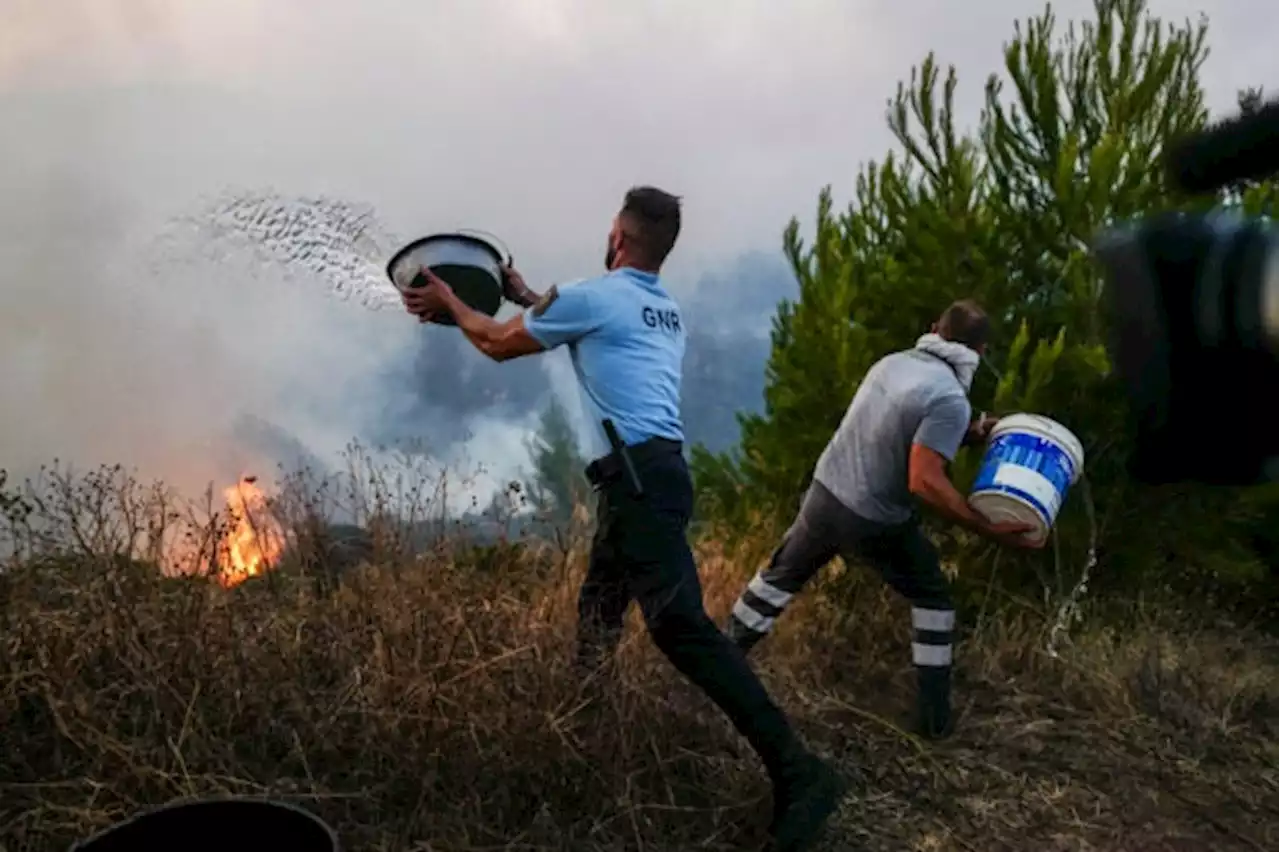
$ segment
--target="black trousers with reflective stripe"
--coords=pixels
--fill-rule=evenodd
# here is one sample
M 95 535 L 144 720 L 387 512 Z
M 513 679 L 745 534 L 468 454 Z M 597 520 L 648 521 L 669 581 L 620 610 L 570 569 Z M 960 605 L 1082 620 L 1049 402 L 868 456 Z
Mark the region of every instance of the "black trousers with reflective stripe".
M 749 648 L 765 636 L 794 597 L 819 570 L 838 554 L 851 563 L 863 561 L 879 571 L 886 582 L 912 604 L 913 660 L 920 667 L 941 668 L 950 666 L 954 611 L 948 583 L 941 569 L 937 552 L 915 521 L 893 526 L 870 522 L 847 508 L 821 484 L 814 481 L 806 494 L 797 517 L 774 553 L 769 566 L 756 575 L 735 605 L 728 632 L 741 647 Z
M 615 476 L 597 484 L 599 511 L 588 571 L 579 598 L 579 665 L 591 670 L 611 656 L 622 634 L 624 614 L 632 601 L 639 603 L 652 640 L 675 667 L 714 701 L 758 752 L 776 781 L 797 748 L 791 727 L 749 665 L 742 651 L 718 629 L 705 610 L 695 561 L 686 536 L 694 502 L 690 473 L 676 443 L 671 452 L 652 453 L 636 459 L 637 472 L 643 486 L 644 496 L 636 497 L 625 477 Z

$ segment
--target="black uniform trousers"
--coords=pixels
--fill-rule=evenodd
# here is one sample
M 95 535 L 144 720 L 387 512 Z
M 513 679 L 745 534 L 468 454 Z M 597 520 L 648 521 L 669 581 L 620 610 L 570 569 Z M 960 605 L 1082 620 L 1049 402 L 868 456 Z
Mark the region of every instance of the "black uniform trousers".
M 579 666 L 590 671 L 611 657 L 621 637 L 625 612 L 633 600 L 639 603 L 652 640 L 674 666 L 713 700 L 760 755 L 775 782 L 798 747 L 786 717 L 774 703 L 737 646 L 721 632 L 705 611 L 695 561 L 686 536 L 693 509 L 692 481 L 679 442 L 653 439 L 628 448 L 643 491 L 638 496 L 617 454 L 593 462 L 586 471 L 599 496 L 597 526 L 588 569 L 579 598 Z

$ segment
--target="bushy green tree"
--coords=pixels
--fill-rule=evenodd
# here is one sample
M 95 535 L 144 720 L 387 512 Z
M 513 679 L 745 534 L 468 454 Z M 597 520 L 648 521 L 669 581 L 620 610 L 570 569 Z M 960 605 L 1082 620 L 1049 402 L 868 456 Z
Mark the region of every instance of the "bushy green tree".
M 528 446 L 533 468 L 532 477 L 527 486 L 533 506 L 548 519 L 559 525 L 567 524 L 571 520 L 576 507 L 586 503 L 590 488 L 586 480 L 584 470 L 587 463 L 580 452 L 576 434 L 563 405 L 553 396 L 541 415 L 538 428 Z
M 1238 206 L 1250 215 L 1269 214 L 1274 215 L 1277 209 L 1277 182 L 1273 180 L 1262 181 L 1246 180 L 1237 182 L 1231 185 L 1220 200 L 1226 206 Z M 1240 113 L 1246 115 L 1255 114 L 1261 110 L 1267 101 L 1263 89 L 1251 87 L 1240 91 L 1237 102 Z
M 1123 401 L 1110 377 L 1100 279 L 1088 246 L 1101 227 L 1178 204 L 1162 180 L 1159 160 L 1170 138 L 1203 125 L 1207 118 L 1198 72 L 1207 55 L 1205 21 L 1170 26 L 1151 16 L 1142 0 L 1096 0 L 1094 20 L 1059 27 L 1051 10 L 1017 25 L 1004 50 L 1004 75 L 991 74 L 976 130 L 963 134 L 953 107 L 957 79 L 953 68 L 943 75 L 931 53 L 889 101 L 888 122 L 899 148 L 858 174 L 852 204 L 837 212 L 828 189 L 820 196 L 812 242 L 804 242 L 794 219 L 783 240 L 800 285 L 799 299 L 780 304 L 774 324 L 763 414 L 742 417 L 742 448 L 734 454 L 695 453 L 702 508 L 730 520 L 758 510 L 792 512 L 821 451 L 870 365 L 890 351 L 910 347 L 949 301 L 973 296 L 987 307 L 996 323 L 989 370 L 980 370 L 971 394 L 976 409 L 1043 412 L 1073 429 L 1086 445 L 1089 484 L 1108 567 L 1142 583 L 1173 564 L 1195 562 L 1210 574 L 1233 562 L 1235 573 L 1257 577 L 1257 561 L 1223 537 L 1256 519 L 1256 507 L 1240 496 L 1193 488 L 1136 490 L 1123 473 L 1126 451 Z M 1060 547 L 1047 554 L 1009 559 L 1001 572 L 1008 583 L 1053 586 L 1051 568 L 1083 564 L 1089 521 L 1078 496 L 1060 517 Z M 948 555 L 971 558 L 986 545 L 953 528 L 943 528 Z M 1275 212 L 1274 182 L 1245 190 L 1245 203 Z M 973 479 L 980 456 L 972 451 L 959 459 L 953 474 L 963 491 Z

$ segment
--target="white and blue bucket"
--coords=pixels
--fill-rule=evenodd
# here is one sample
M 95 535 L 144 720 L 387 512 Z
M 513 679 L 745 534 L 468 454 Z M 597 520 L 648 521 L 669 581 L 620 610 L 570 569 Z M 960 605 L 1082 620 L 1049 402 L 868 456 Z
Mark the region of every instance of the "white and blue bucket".
M 972 508 L 993 523 L 1016 522 L 1033 524 L 1037 528 L 1025 536 L 1033 542 L 1041 542 L 1048 536 L 1069 490 L 1078 480 L 1083 471 L 1084 451 L 1082 443 L 1068 428 L 1050 418 L 1031 414 L 1015 414 L 1001 419 L 992 430 L 982 464 L 973 484 L 968 502 Z

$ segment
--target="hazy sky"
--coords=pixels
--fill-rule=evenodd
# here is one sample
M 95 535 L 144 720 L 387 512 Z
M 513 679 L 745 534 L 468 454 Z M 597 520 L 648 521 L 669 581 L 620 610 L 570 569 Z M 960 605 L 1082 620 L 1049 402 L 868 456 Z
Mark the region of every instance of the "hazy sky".
M 0 467 L 60 456 L 126 461 L 188 481 L 225 474 L 225 435 L 235 416 L 246 411 L 273 419 L 324 451 L 337 446 L 363 406 L 362 381 L 372 366 L 398 356 L 416 333 L 451 333 L 322 298 L 318 288 L 220 275 L 217 269 L 148 273 L 129 252 L 166 218 L 227 185 L 339 196 L 375 205 L 386 224 L 405 236 L 460 224 L 488 228 L 507 238 L 532 284 L 587 274 L 599 268 L 608 221 L 626 187 L 652 182 L 686 196 L 686 226 L 669 273 L 686 280 L 745 250 L 774 247 L 789 216 L 808 218 L 823 184 L 845 198 L 859 163 L 887 149 L 883 103 L 928 49 L 960 68 L 962 101 L 974 116 L 986 75 L 997 68 L 1014 19 L 1039 12 L 1040 2 L 929 0 L 648 0 L 455 0 L 0 0 L 0 321 Z M 1168 19 L 1209 14 L 1213 52 L 1203 76 L 1216 112 L 1229 110 L 1237 87 L 1277 84 L 1279 20 L 1275 0 L 1156 0 L 1151 8 Z M 1055 3 L 1061 20 L 1089 14 L 1091 3 Z

